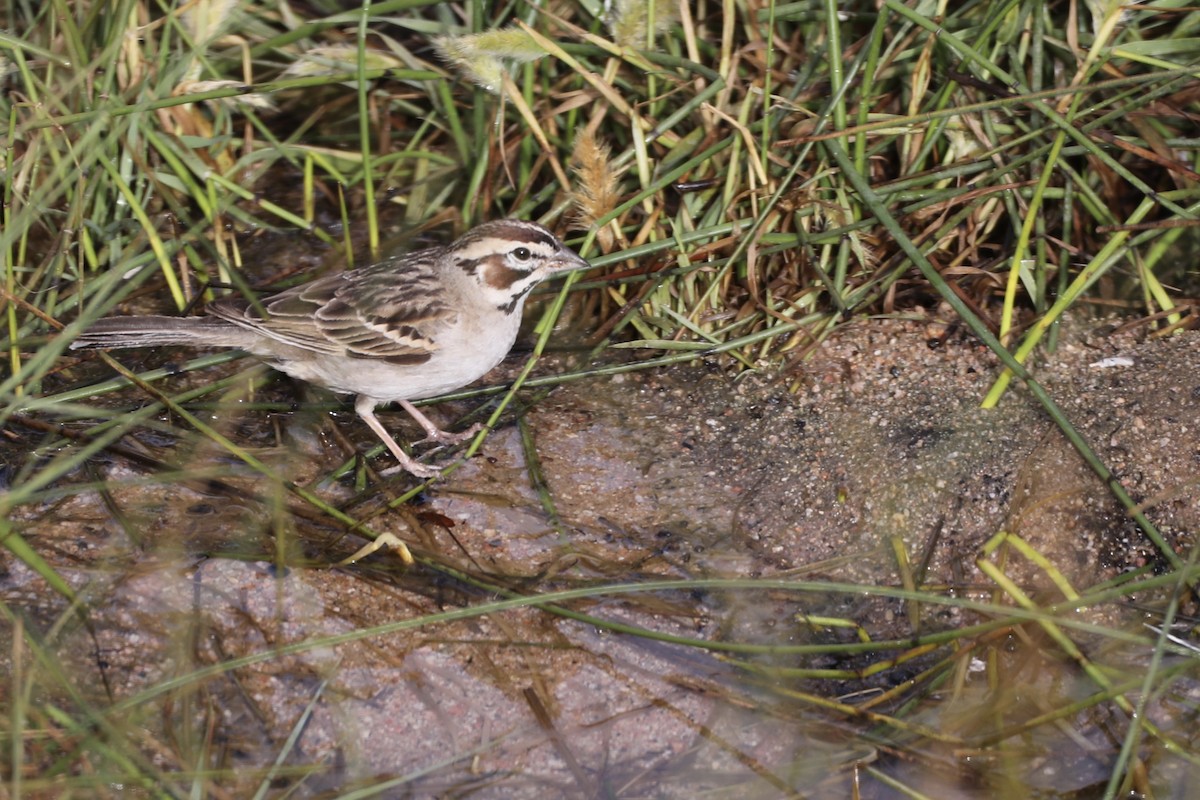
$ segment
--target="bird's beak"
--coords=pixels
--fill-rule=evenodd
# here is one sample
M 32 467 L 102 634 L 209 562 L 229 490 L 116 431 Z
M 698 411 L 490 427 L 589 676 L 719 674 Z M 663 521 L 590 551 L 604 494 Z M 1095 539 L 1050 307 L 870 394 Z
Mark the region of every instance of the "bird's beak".
M 556 265 L 555 272 L 568 272 L 587 269 L 591 269 L 591 264 L 571 250 L 567 250 L 561 257 Z

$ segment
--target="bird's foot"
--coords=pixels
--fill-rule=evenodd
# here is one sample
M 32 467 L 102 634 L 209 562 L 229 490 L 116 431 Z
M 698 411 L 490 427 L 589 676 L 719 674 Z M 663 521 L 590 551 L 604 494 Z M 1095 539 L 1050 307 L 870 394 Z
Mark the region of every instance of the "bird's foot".
M 433 443 L 444 446 L 463 443 L 471 439 L 481 430 L 486 427 L 481 423 L 476 423 L 466 430 L 458 433 L 452 433 L 436 428 L 426 429 L 427 437 L 414 443 L 414 445 Z

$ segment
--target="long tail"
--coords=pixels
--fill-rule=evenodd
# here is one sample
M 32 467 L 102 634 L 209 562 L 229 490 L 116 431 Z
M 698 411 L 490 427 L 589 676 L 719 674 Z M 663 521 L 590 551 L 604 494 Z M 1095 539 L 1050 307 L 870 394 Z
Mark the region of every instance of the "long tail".
M 188 317 L 137 316 L 133 317 L 114 317 L 101 319 L 77 337 L 70 345 L 71 349 L 92 348 L 124 348 L 169 345 L 179 345 L 246 348 L 253 343 L 256 337 L 252 332 L 213 317 Z

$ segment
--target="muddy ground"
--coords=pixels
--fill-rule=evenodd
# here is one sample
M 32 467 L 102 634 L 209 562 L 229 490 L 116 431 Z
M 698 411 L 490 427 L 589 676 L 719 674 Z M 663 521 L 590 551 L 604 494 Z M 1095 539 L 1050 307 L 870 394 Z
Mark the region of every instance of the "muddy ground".
M 868 587 L 918 585 L 957 598 L 995 599 L 996 584 L 978 567 L 982 547 L 1001 530 L 1022 538 L 1078 591 L 1166 561 L 1022 387 L 1014 385 L 996 411 L 978 407 L 998 372 L 995 358 L 964 330 L 931 322 L 883 320 L 846 325 L 810 357 L 781 371 L 732 371 L 719 360 L 566 384 L 490 435 L 480 454 L 432 485 L 403 513 L 381 507 L 413 484 L 404 478 L 322 479 L 351 452 L 373 446 L 371 434 L 348 412 L 259 412 L 219 406 L 207 419 L 268 463 L 281 480 L 266 479 L 174 423 L 130 437 L 126 444 L 154 459 L 217 475 L 224 486 L 156 474 L 147 464 L 110 451 L 70 477 L 105 485 L 13 511 L 21 534 L 88 599 L 88 624 L 64 621 L 64 602 L 5 551 L 2 598 L 44 633 L 63 620 L 49 642 L 91 702 L 143 710 L 147 752 L 166 770 L 206 765 L 242 772 L 215 781 L 237 794 L 254 789 L 276 759 L 301 797 L 396 780 L 380 797 L 695 797 L 702 793 L 841 798 L 856 779 L 864 797 L 895 797 L 888 780 L 941 797 L 996 797 L 996 763 L 930 736 L 917 744 L 808 701 L 809 694 L 852 704 L 916 677 L 947 653 L 849 679 L 787 669 L 861 669 L 888 659 L 887 651 L 840 657 L 771 652 L 770 646 L 852 641 L 861 634 L 814 618 L 855 623 L 875 642 L 974 623 L 986 617 L 957 604 L 920 606 L 865 592 L 703 587 L 562 601 L 561 607 L 665 634 L 765 648 L 732 655 L 655 641 L 528 607 L 393 630 L 419 615 L 452 612 L 517 594 L 654 580 L 735 578 L 852 583 Z M 1195 332 L 1153 341 L 1104 321 L 1071 324 L 1057 352 L 1034 365 L 1034 372 L 1180 556 L 1187 559 L 1200 527 L 1200 340 Z M 1112 731 L 1090 717 L 1075 726 L 1047 726 L 1028 739 L 1016 770 L 1027 786 L 1053 797 L 1102 785 L 1116 747 Z M 318 512 L 297 513 L 290 480 L 409 542 L 417 554 L 476 577 L 492 591 L 379 552 L 351 566 L 331 566 L 363 543 Z M 973 735 L 1006 688 L 966 658 L 953 698 L 931 691 L 913 719 L 947 735 Z M 1013 634 L 999 652 L 1031 703 L 1049 708 L 1087 685 L 1074 662 L 1046 656 L 1041 643 Z M 1062 599 L 1045 567 L 1006 549 L 1003 569 L 1031 598 Z M 1194 748 L 1196 703 L 1165 692 L 1155 709 L 1161 725 Z M 1079 611 L 1080 622 L 1143 632 L 1128 598 Z M 33 447 L 66 444 L 14 426 L 2 453 L 12 466 Z M 1200 777 L 1197 768 L 1159 752 L 1158 778 L 1180 787 Z M 1135 670 L 1148 645 L 1111 652 L 1112 664 Z M 255 400 L 297 397 L 286 381 L 267 381 Z M 415 433 L 402 412 L 380 414 L 391 430 Z M 259 658 L 202 677 L 192 672 L 244 656 Z M 211 378 L 190 374 L 174 378 L 173 389 Z M 153 688 L 179 676 L 192 676 L 170 692 Z M 528 454 L 536 452 L 539 480 L 531 480 Z M 129 404 L 134 390 L 100 402 Z

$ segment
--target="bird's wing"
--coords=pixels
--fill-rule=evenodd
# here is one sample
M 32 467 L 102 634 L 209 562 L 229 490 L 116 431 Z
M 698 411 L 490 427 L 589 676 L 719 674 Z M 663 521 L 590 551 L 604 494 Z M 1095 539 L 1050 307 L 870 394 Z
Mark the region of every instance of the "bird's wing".
M 389 261 L 321 278 L 264 299 L 261 305 L 267 315 L 245 302 L 219 302 L 208 307 L 211 314 L 256 331 L 280 343 L 320 353 L 411 363 L 427 360 L 437 348 L 436 334 L 454 321 L 457 312 L 449 305 L 431 268 L 421 258 Z

